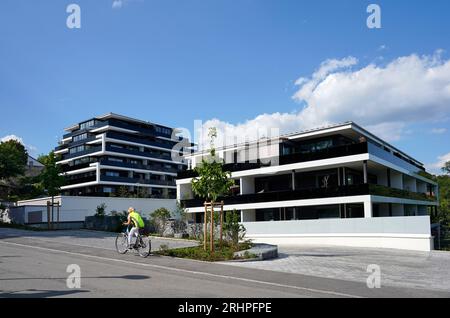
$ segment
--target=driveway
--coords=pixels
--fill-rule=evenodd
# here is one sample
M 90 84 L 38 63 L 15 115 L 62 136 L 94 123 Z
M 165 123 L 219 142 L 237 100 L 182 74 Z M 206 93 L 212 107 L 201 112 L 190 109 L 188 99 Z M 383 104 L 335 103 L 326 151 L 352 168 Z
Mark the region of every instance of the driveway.
M 279 246 L 279 258 L 271 260 L 246 262 L 221 262 L 225 264 L 249 268 L 300 274 L 311 276 L 322 277 L 361 282 L 365 282 L 368 276 L 367 269 L 368 265 L 375 264 L 380 267 L 381 275 L 381 285 L 450 291 L 450 252 L 439 251 L 423 252 L 414 252 L 401 250 L 387 249 L 340 247 L 330 246 Z

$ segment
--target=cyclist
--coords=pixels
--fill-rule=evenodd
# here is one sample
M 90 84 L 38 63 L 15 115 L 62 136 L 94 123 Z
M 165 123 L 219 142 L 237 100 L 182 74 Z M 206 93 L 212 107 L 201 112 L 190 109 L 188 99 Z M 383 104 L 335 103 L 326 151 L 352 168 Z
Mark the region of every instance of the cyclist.
M 128 210 L 128 217 L 127 222 L 124 222 L 123 225 L 128 225 L 132 224 L 132 227 L 128 234 L 128 248 L 131 249 L 133 248 L 131 244 L 132 237 L 135 236 L 137 237 L 140 230 L 144 230 L 143 229 L 145 225 L 143 220 L 139 213 L 136 212 L 132 206 Z

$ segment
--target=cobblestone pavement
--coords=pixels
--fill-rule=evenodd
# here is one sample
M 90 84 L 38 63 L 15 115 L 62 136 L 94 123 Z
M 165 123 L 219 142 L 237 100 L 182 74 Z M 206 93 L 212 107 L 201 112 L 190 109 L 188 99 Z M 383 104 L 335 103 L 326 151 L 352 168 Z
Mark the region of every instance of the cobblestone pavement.
M 367 270 L 368 265 L 375 264 L 380 266 L 381 274 L 381 285 L 450 291 L 450 252 L 437 251 L 427 252 L 417 252 L 400 250 L 322 246 L 302 246 L 296 247 L 279 246 L 279 258 L 265 261 L 237 262 L 223 262 L 223 264 L 274 271 L 302 274 L 312 276 L 341 279 L 343 280 L 365 282 L 370 274 Z
M 31 238 L 42 241 L 49 242 L 53 242 L 56 240 L 60 243 L 81 246 L 98 248 L 111 250 L 115 250 L 115 240 L 117 233 L 83 230 L 40 231 L 27 231 L 5 228 L 0 228 L 0 237 L 8 238 L 9 237 L 16 237 Z M 169 249 L 193 246 L 199 244 L 195 241 L 151 237 L 152 245 L 152 251 L 159 250 L 161 245 L 166 245 Z

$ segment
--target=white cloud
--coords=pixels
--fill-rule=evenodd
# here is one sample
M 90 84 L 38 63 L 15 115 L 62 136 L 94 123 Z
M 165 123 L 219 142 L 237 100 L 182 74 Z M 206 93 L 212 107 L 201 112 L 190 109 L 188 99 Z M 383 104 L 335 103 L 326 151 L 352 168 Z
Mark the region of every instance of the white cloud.
M 445 134 L 443 133 L 447 132 L 447 128 L 434 128 L 429 131 L 433 134 Z
M 115 9 L 120 9 L 129 3 L 134 2 L 142 2 L 145 0 L 114 0 L 112 4 L 112 8 Z
M 9 135 L 2 137 L 0 140 L 0 142 L 6 142 L 11 140 L 15 140 L 24 145 L 23 140 L 22 138 L 15 135 Z
M 25 144 L 22 138 L 15 135 L 8 135 L 1 138 L 0 137 L 0 142 L 5 142 L 11 140 L 15 140 L 22 144 L 27 149 L 28 153 L 33 155 L 36 153 L 37 149 L 35 146 Z
M 123 0 L 114 0 L 112 4 L 112 8 L 114 9 L 118 9 L 122 8 L 123 4 L 124 4 Z
M 384 65 L 369 64 L 354 69 L 358 62 L 356 58 L 350 56 L 339 60 L 335 59 L 326 60 L 310 77 L 300 77 L 294 84 L 299 87 L 292 98 L 301 105 L 301 110 L 293 113 L 283 113 L 263 114 L 239 124 L 234 124 L 214 119 L 205 122 L 205 127 L 216 126 L 220 130 L 226 128 L 229 136 L 232 129 L 234 136 L 250 136 L 255 135 L 254 131 L 260 128 L 278 128 L 281 134 L 340 122 L 353 121 L 363 126 L 388 141 L 400 140 L 405 134 L 411 133 L 411 125 L 415 123 L 426 123 L 447 122 L 450 118 L 450 60 L 442 60 L 440 49 L 433 55 L 419 56 L 415 54 L 399 57 Z
M 436 162 L 434 163 L 429 164 L 425 165 L 426 169 L 435 174 L 441 174 L 443 173 L 442 168 L 445 164 L 446 162 L 450 161 L 450 152 L 448 153 L 438 157 Z

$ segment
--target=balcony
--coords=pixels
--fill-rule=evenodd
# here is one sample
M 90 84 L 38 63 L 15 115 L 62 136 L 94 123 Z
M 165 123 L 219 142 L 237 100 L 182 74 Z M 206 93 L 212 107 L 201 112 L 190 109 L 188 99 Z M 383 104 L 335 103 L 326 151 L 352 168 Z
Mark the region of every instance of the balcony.
M 386 197 L 392 197 L 412 200 L 423 201 L 429 201 L 431 202 L 436 201 L 436 197 L 428 195 L 424 193 L 414 192 L 394 188 L 386 187 L 386 186 L 370 184 L 369 187 L 369 194 Z
M 349 196 L 364 195 L 369 194 L 369 190 L 368 185 L 354 185 L 350 186 L 344 186 L 333 188 L 318 188 L 304 189 L 292 191 L 282 191 L 262 193 L 249 194 L 219 198 L 218 201 L 223 200 L 226 205 L 245 204 L 282 201 L 323 198 Z M 196 199 L 184 200 L 182 201 L 186 208 L 203 206 L 204 200 Z
M 415 164 L 411 161 L 406 161 L 406 160 L 399 157 L 390 152 L 383 149 L 371 143 L 368 144 L 368 149 L 369 153 L 380 158 L 404 168 L 410 171 L 416 172 L 417 173 L 425 170 L 424 168 L 420 166 Z
M 74 158 L 85 155 L 101 151 L 102 150 L 102 146 L 97 146 L 86 150 L 71 154 L 64 154 L 62 158 L 62 160 L 64 160 Z
M 363 154 L 368 152 L 368 145 L 367 141 L 362 143 L 351 144 L 340 146 L 332 147 L 321 150 L 305 153 L 298 153 L 280 156 L 280 165 L 283 165 L 296 163 L 334 158 L 354 155 Z
M 101 165 L 117 167 L 146 170 L 160 171 L 165 172 L 176 173 L 179 171 L 175 168 L 170 168 L 151 165 L 135 164 L 128 163 L 124 162 L 119 162 L 107 160 L 102 159 L 100 162 Z
M 65 139 L 85 132 L 89 132 L 90 130 L 102 127 L 108 125 L 108 123 L 106 122 L 97 122 L 95 125 L 84 129 L 78 130 L 73 131 L 69 133 L 63 135 L 63 139 Z
M 267 158 L 263 161 L 270 162 L 279 162 L 279 165 L 284 165 L 303 162 L 319 160 L 340 157 L 348 156 L 367 153 L 368 151 L 368 142 L 352 144 L 341 146 L 331 147 L 323 150 L 306 153 L 298 153 L 286 155 L 282 155 L 278 157 Z M 222 170 L 231 172 L 248 170 L 261 168 L 263 165 L 258 159 L 258 163 L 245 163 L 225 164 Z M 193 170 L 186 170 L 188 171 L 179 172 L 178 179 L 181 179 L 197 177 L 199 175 Z
M 69 165 L 65 165 L 61 168 L 62 172 L 68 172 L 72 171 L 86 168 L 90 167 L 90 164 L 92 163 L 85 163 L 81 164 L 72 166 Z
M 107 132 L 106 135 L 107 138 L 117 139 L 119 140 L 142 144 L 150 146 L 158 147 L 163 148 L 170 150 L 173 148 L 173 145 L 169 145 L 161 142 L 152 141 L 141 137 L 135 136 L 127 136 L 119 133 L 113 132 Z
M 66 178 L 65 186 L 90 182 L 96 181 L 96 177 L 94 174 L 93 176 L 89 176 L 76 178 Z
M 362 184 L 358 185 L 351 185 L 328 188 L 314 188 L 291 191 L 283 191 L 249 194 L 219 198 L 218 201 L 223 200 L 226 205 L 247 204 L 269 202 L 286 201 L 312 199 L 353 196 L 366 195 L 374 195 L 388 197 L 399 198 L 423 201 L 435 201 L 435 198 L 422 193 L 418 193 L 386 187 L 385 186 L 368 184 Z M 182 200 L 182 202 L 186 208 L 200 207 L 203 206 L 204 200 L 198 199 L 194 199 L 190 200 Z
M 176 186 L 174 181 L 161 180 L 145 179 L 137 178 L 119 177 L 102 175 L 100 178 L 101 181 L 111 182 L 128 183 L 136 185 L 134 186 L 139 186 L 139 184 L 152 185 L 172 186 Z
M 136 150 L 131 150 L 129 149 L 112 147 L 111 145 L 106 145 L 106 151 L 118 153 L 126 154 L 151 158 L 165 160 L 172 161 L 171 155 L 169 154 L 165 155 L 161 155 L 155 154 L 148 152 L 143 152 Z

